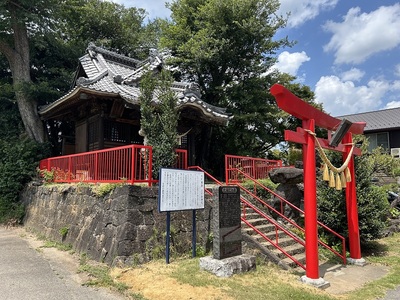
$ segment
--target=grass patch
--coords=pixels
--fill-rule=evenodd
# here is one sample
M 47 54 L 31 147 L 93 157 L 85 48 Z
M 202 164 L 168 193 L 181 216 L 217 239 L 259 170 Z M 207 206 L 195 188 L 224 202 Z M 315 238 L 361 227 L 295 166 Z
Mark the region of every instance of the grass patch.
M 86 272 L 92 279 L 84 284 L 90 286 L 95 286 L 110 287 L 115 289 L 120 292 L 124 292 L 128 289 L 127 285 L 123 283 L 114 281 L 110 274 L 110 268 L 106 266 L 102 266 L 92 265 L 87 263 L 80 266 L 79 269 L 80 272 Z
M 316 299 L 325 300 L 336 299 L 321 291 L 303 284 L 298 281 L 298 276 L 282 270 L 274 265 L 270 264 L 259 265 L 256 270 L 246 273 L 233 276 L 229 278 L 219 278 L 212 275 L 205 271 L 199 271 L 199 259 L 190 259 L 192 260 L 181 261 L 176 269 L 171 273 L 171 277 L 175 278 L 180 283 L 188 284 L 192 286 L 203 287 L 207 288 L 211 286 L 222 289 L 226 295 L 233 299 L 250 299 L 254 300 L 269 299 L 266 295 L 270 295 L 271 299 L 278 300 L 295 299 L 301 300 Z
M 43 245 L 39 248 L 55 248 L 62 251 L 71 251 L 72 249 L 72 245 L 70 244 L 64 244 L 60 242 L 57 242 L 49 240 L 45 240 Z
M 118 269 L 120 273 L 116 280 L 127 284 L 130 291 L 139 292 L 138 297 L 132 299 L 160 299 L 162 294 L 164 299 L 211 299 L 218 300 L 265 299 L 284 300 L 288 299 L 299 300 L 331 300 L 335 299 L 358 300 L 369 300 L 383 298 L 386 292 L 400 285 L 400 261 L 398 257 L 400 250 L 400 233 L 392 236 L 363 245 L 363 257 L 371 264 L 388 266 L 389 272 L 381 278 L 365 284 L 356 290 L 339 295 L 331 294 L 300 282 L 299 275 L 284 271 L 270 263 L 258 264 L 256 270 L 242 274 L 238 274 L 228 278 L 220 278 L 199 269 L 199 258 L 189 259 L 177 258 L 167 266 L 163 260 L 153 261 L 147 264 L 135 266 L 124 270 Z
M 391 267 L 389 273 L 385 276 L 375 281 L 368 283 L 361 289 L 356 291 L 350 295 L 348 299 L 354 300 L 363 299 L 373 299 L 382 298 L 385 294 L 387 290 L 393 289 L 400 285 L 400 260 L 398 256 L 400 252 L 400 233 L 396 233 L 395 235 L 376 241 L 370 243 L 364 246 L 368 254 L 366 258 L 368 262 L 387 266 Z
M 125 293 L 129 287 L 124 283 L 115 281 L 113 277 L 111 276 L 110 267 L 90 261 L 85 253 L 80 256 L 80 266 L 77 272 L 84 272 L 88 274 L 91 279 L 84 284 L 90 286 L 98 286 L 110 288 L 114 289 L 121 293 Z M 141 300 L 138 295 L 132 293 L 128 294 L 135 300 Z

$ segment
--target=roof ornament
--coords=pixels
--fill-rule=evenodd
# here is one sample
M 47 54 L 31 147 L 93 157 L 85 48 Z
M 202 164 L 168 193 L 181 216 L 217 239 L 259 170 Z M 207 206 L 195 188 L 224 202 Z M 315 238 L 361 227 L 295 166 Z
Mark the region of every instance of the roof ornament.
M 96 45 L 92 42 L 91 42 L 88 44 L 87 51 L 90 56 L 90 57 L 95 58 L 97 55 L 96 49 Z
M 149 58 L 151 64 L 156 58 L 159 54 L 157 49 L 153 48 L 150 48 L 149 51 Z
M 201 96 L 200 87 L 198 83 L 192 82 L 186 86 L 186 89 L 184 93 L 185 95 L 194 94 L 196 97 L 201 98 Z
M 114 82 L 118 84 L 122 84 L 123 80 L 123 77 L 121 75 L 117 75 L 113 77 Z

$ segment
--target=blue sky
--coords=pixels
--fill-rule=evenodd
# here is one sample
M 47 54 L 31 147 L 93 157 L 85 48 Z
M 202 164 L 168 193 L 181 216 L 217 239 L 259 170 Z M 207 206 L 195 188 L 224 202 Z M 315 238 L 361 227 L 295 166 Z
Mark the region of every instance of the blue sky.
M 309 86 L 316 93 L 316 101 L 323 104 L 324 109 L 332 115 L 337 116 L 396 107 L 400 107 L 400 2 L 392 0 L 281 0 L 281 7 L 279 12 L 283 15 L 290 11 L 287 27 L 277 32 L 277 39 L 287 35 L 290 39 L 298 42 L 291 48 L 284 49 L 279 53 L 277 67 L 281 71 L 289 73 L 298 77 L 298 81 Z M 143 7 L 149 14 L 149 18 L 162 17 L 168 17 L 170 12 L 165 6 L 166 0 L 113 0 L 126 6 Z

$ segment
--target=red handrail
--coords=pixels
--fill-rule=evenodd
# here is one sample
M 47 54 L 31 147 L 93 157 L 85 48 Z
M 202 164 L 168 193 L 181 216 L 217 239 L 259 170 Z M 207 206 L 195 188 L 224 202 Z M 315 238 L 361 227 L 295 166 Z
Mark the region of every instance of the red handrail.
M 152 164 L 153 158 L 151 146 L 137 145 L 129 145 L 101 150 L 48 158 L 41 161 L 39 166 L 40 170 L 46 170 L 53 173 L 53 181 L 62 183 L 83 182 L 113 183 L 122 182 L 133 184 L 136 183 L 146 183 L 150 185 L 155 182 L 152 175 Z M 181 149 L 177 149 L 177 157 L 176 168 L 187 169 L 187 150 Z
M 283 248 L 279 246 L 278 229 L 284 233 L 288 236 L 304 246 L 304 242 L 294 235 L 288 230 L 280 224 L 260 210 L 251 203 L 245 198 L 241 195 L 241 201 L 243 205 L 243 211 L 241 219 L 242 221 L 254 230 L 267 241 L 276 248 L 302 268 L 305 269 L 304 265 L 289 254 Z M 257 214 L 266 220 L 275 227 L 275 237 L 276 235 L 275 242 L 267 236 L 250 223 L 248 221 L 246 218 L 246 206 L 254 210 Z M 223 183 L 219 181 L 211 175 L 198 166 L 192 166 L 188 168 L 203 171 L 205 175 L 219 186 L 223 185 Z M 208 194 L 213 195 L 211 191 L 206 188 L 204 189 Z M 257 197 L 254 194 L 253 197 Z M 239 186 L 239 188 L 243 188 Z M 294 225 L 298 226 L 297 224 Z
M 304 229 L 292 220 L 284 215 L 283 207 L 283 203 L 287 204 L 293 209 L 297 210 L 300 214 L 304 215 L 304 211 L 299 208 L 288 201 L 276 193 L 253 178 L 252 178 L 245 173 L 238 169 L 237 172 L 247 179 L 252 181 L 255 185 L 255 189 L 257 185 L 258 186 L 265 190 L 277 198 L 281 200 L 281 211 L 277 211 L 274 207 L 267 203 L 250 191 L 238 183 L 234 183 L 237 185 L 254 199 L 269 209 L 273 211 L 286 221 L 288 222 L 303 232 L 305 232 Z M 318 225 L 341 240 L 342 244 L 342 253 L 337 252 L 337 251 L 319 239 L 318 238 L 318 243 L 342 259 L 343 263 L 346 264 L 346 257 L 345 238 L 328 227 L 319 221 L 316 221 Z
M 282 160 L 270 160 L 266 159 L 249 157 L 241 156 L 229 155 L 225 155 L 225 180 L 227 184 L 236 182 L 240 181 L 239 174 L 234 170 L 238 169 L 253 178 L 258 179 L 268 178 L 268 172 L 273 169 L 282 167 Z
M 208 178 L 212 181 L 216 183 L 217 185 L 222 186 L 223 184 L 223 183 L 219 181 L 214 177 L 203 169 L 201 167 L 197 166 L 191 166 L 187 168 L 193 170 L 198 170 L 203 172 L 206 176 Z M 214 194 L 211 191 L 206 188 L 205 187 L 205 192 L 212 196 Z

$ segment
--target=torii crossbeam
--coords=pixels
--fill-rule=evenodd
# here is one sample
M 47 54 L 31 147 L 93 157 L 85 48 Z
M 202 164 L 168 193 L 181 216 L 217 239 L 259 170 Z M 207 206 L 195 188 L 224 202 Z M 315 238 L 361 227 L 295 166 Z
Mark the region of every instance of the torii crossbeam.
M 278 84 L 274 84 L 270 90 L 271 94 L 274 96 L 279 107 L 293 116 L 302 120 L 302 128 L 297 128 L 297 132 L 285 130 L 285 140 L 292 142 L 303 144 L 304 186 L 305 237 L 306 243 L 306 279 L 317 282 L 322 279 L 319 276 L 318 247 L 317 214 L 316 187 L 316 171 L 315 148 L 315 138 L 307 131 L 314 132 L 316 126 L 327 129 L 329 131 L 335 131 L 342 120 L 333 117 L 317 109 L 296 96 L 284 87 Z M 351 175 L 351 181 L 346 183 L 346 204 L 349 236 L 350 256 L 353 261 L 362 260 L 361 255 L 359 230 L 358 223 L 358 214 L 355 181 L 354 160 L 352 156 L 348 165 Z M 363 121 L 358 123 L 353 123 L 338 146 L 334 147 L 329 145 L 329 140 L 317 138 L 322 148 L 342 152 L 344 159 L 351 153 L 352 134 L 362 134 L 366 125 Z M 358 148 L 354 148 L 353 155 L 361 155 L 361 150 Z

